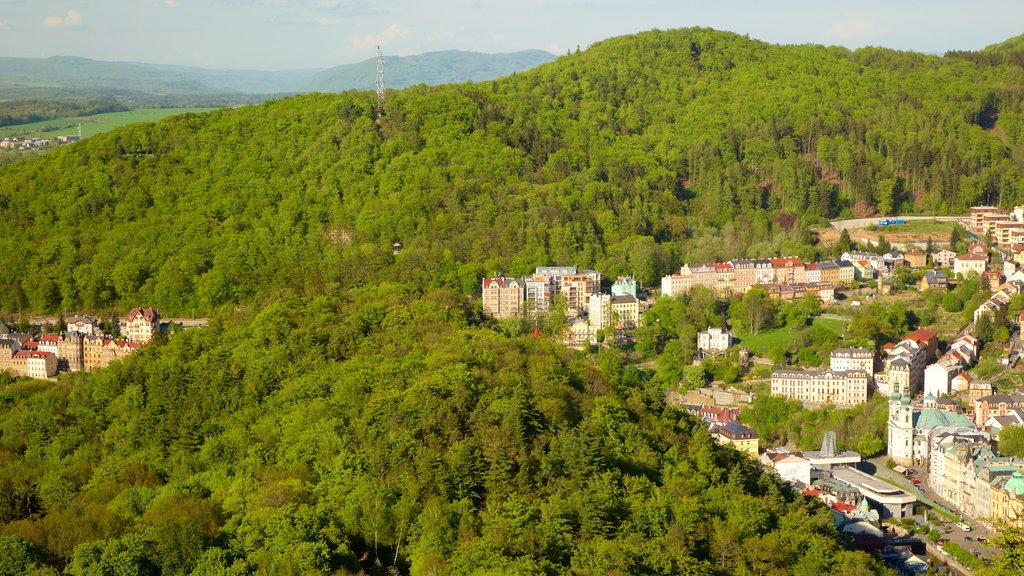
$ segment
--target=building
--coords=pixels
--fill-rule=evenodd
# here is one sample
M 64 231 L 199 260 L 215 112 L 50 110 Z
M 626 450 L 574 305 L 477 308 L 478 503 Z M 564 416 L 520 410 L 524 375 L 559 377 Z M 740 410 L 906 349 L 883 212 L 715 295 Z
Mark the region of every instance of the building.
M 612 297 L 611 304 L 613 320 L 617 329 L 630 330 L 640 327 L 642 323 L 641 321 L 639 300 L 634 296 L 625 295 Z
M 630 296 L 637 297 L 637 284 L 635 279 L 631 276 L 619 276 L 612 285 L 611 290 L 611 296 Z
M 749 428 L 737 422 L 729 422 L 724 424 L 716 424 L 711 427 L 710 431 L 714 439 L 721 444 L 730 445 L 756 459 L 758 456 L 758 438 L 755 432 Z
M 597 294 L 592 296 L 589 301 L 588 321 L 590 327 L 594 330 L 601 330 L 613 325 L 612 296 L 607 294 Z
M 957 255 L 953 251 L 946 249 L 941 249 L 932 255 L 933 263 L 942 268 L 951 268 Z
M 855 370 L 865 372 L 869 374 L 874 374 L 874 355 L 872 351 L 864 348 L 842 348 L 833 350 L 830 355 L 830 369 L 833 371 L 846 371 Z
M 525 280 L 520 278 L 491 277 L 483 279 L 482 292 L 482 302 L 484 315 L 497 319 L 517 317 L 522 315 L 525 298 Z
M 601 277 L 600 273 L 590 270 L 585 270 L 576 274 L 563 276 L 561 282 L 560 295 L 564 296 L 568 309 L 582 313 L 588 310 L 590 296 L 600 292 Z
M 871 372 L 859 370 L 842 371 L 824 370 L 777 370 L 771 374 L 770 390 L 772 395 L 781 396 L 806 403 L 848 405 L 860 404 L 866 401 Z
M 941 396 L 950 394 L 952 381 L 955 376 L 959 375 L 962 370 L 960 363 L 948 357 L 944 358 L 926 367 L 924 374 L 924 390 L 923 392 L 925 396 L 931 395 L 937 398 Z
M 994 394 L 976 399 L 974 403 L 974 422 L 976 426 L 981 426 L 990 418 L 994 416 L 1002 416 L 1007 414 L 1014 409 L 1024 407 L 1024 394 Z
M 922 389 L 924 382 L 924 373 L 927 355 L 926 349 L 916 340 L 907 338 L 888 348 L 888 352 L 884 362 L 886 382 L 890 393 L 897 392 L 907 395 L 915 394 Z
M 22 342 L 18 339 L 6 335 L 0 336 L 0 372 L 11 370 L 11 360 L 16 353 L 22 348 Z
M 919 249 L 912 249 L 906 253 L 905 258 L 908 266 L 915 269 L 927 267 L 927 254 L 923 251 Z
M 66 321 L 66 331 L 69 333 L 78 333 L 84 335 L 95 335 L 101 333 L 99 320 L 88 316 L 76 316 Z
M 937 333 L 923 328 L 919 328 L 911 332 L 904 336 L 904 340 L 911 340 L 915 342 L 925 350 L 925 361 L 932 361 L 937 357 L 938 341 Z
M 23 349 L 14 354 L 11 360 L 11 371 L 13 375 L 39 379 L 45 379 L 55 376 L 57 372 L 57 356 L 51 353 L 34 350 Z
M 921 290 L 932 289 L 946 291 L 949 287 L 949 280 L 947 275 L 944 272 L 928 270 L 924 275 L 919 282 L 919 287 Z
M 980 206 L 976 207 L 972 207 L 970 215 L 970 225 L 973 232 L 982 233 L 986 216 L 997 215 L 999 211 L 998 207 L 984 206 Z
M 125 323 L 125 334 L 129 340 L 144 344 L 150 341 L 159 334 L 159 315 L 153 308 L 145 307 L 136 307 L 131 310 L 124 319 Z
M 732 346 L 734 340 L 732 332 L 719 328 L 709 327 L 708 330 L 699 332 L 697 336 L 697 345 L 698 351 L 712 355 L 723 352 Z
M 887 454 L 900 465 L 912 466 L 928 462 L 930 445 L 929 434 L 932 430 L 939 428 L 947 428 L 969 430 L 975 428 L 975 424 L 961 413 L 935 408 L 915 407 L 910 397 L 897 392 L 890 394 L 887 439 Z
M 965 254 L 956 256 L 953 262 L 953 274 L 965 277 L 971 272 L 973 272 L 980 276 L 986 271 L 987 265 L 987 256 L 974 256 Z
M 85 370 L 83 343 L 85 336 L 80 332 L 66 332 L 59 337 L 57 355 L 59 371 L 66 371 L 76 372 Z
M 529 303 L 530 310 L 537 312 L 544 312 L 548 310 L 554 301 L 556 290 L 555 278 L 548 276 L 535 276 L 524 280 L 525 292 L 525 301 Z

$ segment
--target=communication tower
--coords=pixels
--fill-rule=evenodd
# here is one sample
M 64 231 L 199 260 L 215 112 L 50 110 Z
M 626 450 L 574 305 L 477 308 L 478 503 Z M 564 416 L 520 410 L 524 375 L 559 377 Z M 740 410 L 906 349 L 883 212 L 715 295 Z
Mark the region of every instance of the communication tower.
M 383 114 L 384 92 L 384 60 L 379 44 L 377 47 L 377 59 L 376 82 L 377 105 L 375 110 L 378 120 Z

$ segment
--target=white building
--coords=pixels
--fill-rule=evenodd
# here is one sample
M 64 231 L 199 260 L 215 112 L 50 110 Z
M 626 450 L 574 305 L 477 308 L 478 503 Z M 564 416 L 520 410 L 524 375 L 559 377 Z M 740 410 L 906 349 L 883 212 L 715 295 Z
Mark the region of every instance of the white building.
M 709 327 L 708 330 L 699 332 L 697 336 L 697 346 L 698 350 L 708 354 L 716 354 L 724 351 L 731 347 L 734 341 L 733 334 L 729 331 L 719 328 Z
M 832 351 L 830 355 L 830 369 L 833 371 L 845 371 L 856 370 L 866 372 L 869 374 L 874 374 L 874 354 L 870 350 L 862 348 L 840 348 Z

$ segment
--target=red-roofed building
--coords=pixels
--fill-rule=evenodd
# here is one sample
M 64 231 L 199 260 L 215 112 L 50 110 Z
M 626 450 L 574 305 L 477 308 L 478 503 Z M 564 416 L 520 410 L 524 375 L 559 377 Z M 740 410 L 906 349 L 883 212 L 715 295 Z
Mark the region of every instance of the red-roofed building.
M 984 256 L 987 258 L 989 254 L 989 250 L 985 244 L 980 242 L 978 242 L 969 246 L 967 253 L 972 256 Z
M 60 338 L 58 335 L 52 334 L 49 334 L 39 337 L 37 349 L 44 352 L 49 352 L 55 355 L 58 355 L 58 345 Z
M 920 328 L 911 332 L 904 337 L 905 340 L 913 340 L 926 350 L 926 361 L 931 362 L 936 358 L 938 342 L 936 332 Z
M 797 257 L 780 257 L 769 259 L 774 273 L 774 283 L 802 283 L 806 281 L 805 276 L 805 266 L 801 259 Z
M 159 315 L 153 308 L 145 307 L 138 307 L 132 309 L 125 318 L 125 334 L 130 340 L 141 343 L 147 343 L 155 337 L 159 332 Z
M 34 350 L 29 350 L 23 349 L 15 353 L 11 360 L 11 372 L 16 376 L 23 376 L 31 378 L 44 379 L 56 375 L 57 371 L 57 358 L 55 354 Z

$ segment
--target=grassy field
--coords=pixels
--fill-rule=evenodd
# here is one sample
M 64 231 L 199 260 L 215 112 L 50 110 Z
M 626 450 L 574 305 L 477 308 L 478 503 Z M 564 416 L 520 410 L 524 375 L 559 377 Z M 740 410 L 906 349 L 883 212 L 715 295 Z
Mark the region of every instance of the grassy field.
M 61 135 L 77 135 L 77 125 L 82 124 L 82 137 L 87 137 L 107 131 L 124 125 L 141 122 L 153 122 L 169 116 L 181 114 L 188 112 L 205 112 L 213 110 L 209 108 L 196 109 L 182 108 L 161 108 L 157 109 L 140 109 L 123 112 L 116 112 L 76 118 L 64 118 L 0 128 L 0 137 L 36 137 L 52 139 Z
M 777 347 L 788 348 L 792 335 L 789 326 L 761 332 L 755 335 L 749 335 L 741 337 L 741 345 L 745 346 L 751 353 L 763 357 L 767 356 L 769 351 Z M 830 330 L 837 335 L 842 335 L 844 327 L 844 321 L 835 319 L 818 317 L 814 319 L 813 324 Z

